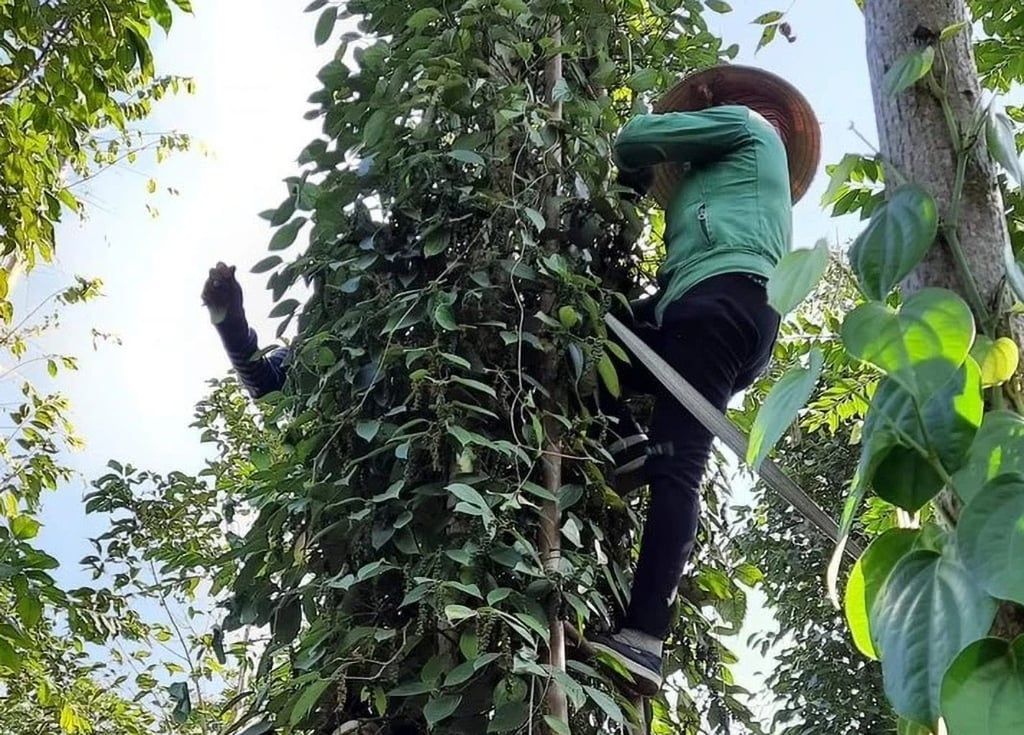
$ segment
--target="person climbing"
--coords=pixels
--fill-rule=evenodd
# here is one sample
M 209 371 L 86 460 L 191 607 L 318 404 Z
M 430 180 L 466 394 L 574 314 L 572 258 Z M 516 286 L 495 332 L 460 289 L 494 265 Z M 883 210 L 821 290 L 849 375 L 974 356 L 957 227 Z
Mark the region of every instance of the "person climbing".
M 722 412 L 733 396 L 746 389 L 769 364 L 781 319 L 767 302 L 766 282 L 774 266 L 792 247 L 792 205 L 805 194 L 816 172 L 820 153 L 820 129 L 808 101 L 787 81 L 757 68 L 723 65 L 684 78 L 659 101 L 653 114 L 639 114 L 622 128 L 613 146 L 621 183 L 642 195 L 650 194 L 665 211 L 666 256 L 657 274 L 658 293 L 636 305 L 625 323 Z M 626 392 L 652 394 L 656 397 L 649 432 L 643 432 L 624 404 L 604 391 L 599 400 L 605 414 L 617 420 L 616 441 L 608 448 L 617 465 L 613 480 L 620 488 L 648 484 L 650 497 L 629 604 L 618 629 L 606 635 L 591 635 L 590 645 L 614 659 L 632 675 L 631 687 L 644 696 L 655 695 L 662 684 L 662 653 L 678 588 L 696 537 L 700 489 L 714 437 L 642 367 L 620 367 L 620 383 Z
M 211 321 L 219 334 L 228 357 L 242 384 L 254 399 L 283 388 L 286 376 L 289 352 L 287 348 L 279 347 L 264 355 L 259 347 L 257 334 L 248 324 L 244 310 L 242 289 L 235 276 L 235 267 L 219 262 L 210 270 L 201 295 L 203 305 L 208 309 Z

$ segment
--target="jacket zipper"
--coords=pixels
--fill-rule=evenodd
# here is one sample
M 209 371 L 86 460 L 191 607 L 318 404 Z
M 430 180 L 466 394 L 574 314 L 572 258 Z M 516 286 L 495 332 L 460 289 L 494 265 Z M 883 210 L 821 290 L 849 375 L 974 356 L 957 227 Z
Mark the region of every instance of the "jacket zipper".
M 702 203 L 698 210 L 698 221 L 699 219 L 701 229 L 708 245 L 712 245 L 712 240 L 707 219 L 707 205 Z

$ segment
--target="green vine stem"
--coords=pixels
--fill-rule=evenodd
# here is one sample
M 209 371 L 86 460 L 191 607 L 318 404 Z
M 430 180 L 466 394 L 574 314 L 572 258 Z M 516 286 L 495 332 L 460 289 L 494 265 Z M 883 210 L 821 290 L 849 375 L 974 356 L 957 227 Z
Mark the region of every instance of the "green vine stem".
M 977 126 L 966 135 L 962 134 L 949 101 L 945 88 L 937 82 L 933 71 L 928 73 L 928 87 L 940 104 L 950 136 L 957 146 L 957 160 L 953 191 L 949 211 L 940 229 L 954 259 L 958 271 L 965 288 L 967 298 L 978 320 L 981 331 L 987 336 L 993 337 L 992 315 L 986 305 L 974 274 L 967 260 L 958 232 L 969 151 L 977 139 L 978 131 Z

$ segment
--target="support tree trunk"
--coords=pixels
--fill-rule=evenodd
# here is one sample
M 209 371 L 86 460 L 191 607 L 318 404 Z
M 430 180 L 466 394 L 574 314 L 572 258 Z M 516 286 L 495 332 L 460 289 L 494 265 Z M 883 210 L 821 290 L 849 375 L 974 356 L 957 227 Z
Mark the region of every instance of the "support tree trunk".
M 557 574 L 561 559 L 560 512 L 556 501 L 549 501 L 544 504 L 540 529 L 539 547 L 546 571 Z M 549 493 L 557 497 L 562 483 L 560 426 L 553 419 L 544 421 L 545 441 L 545 455 L 543 464 L 544 484 Z M 546 163 L 548 171 L 545 186 L 544 214 L 548 227 L 557 229 L 561 225 L 557 200 L 562 162 L 560 142 L 549 153 Z M 560 620 L 558 598 L 549 607 L 548 623 L 550 632 L 548 662 L 551 667 L 564 671 L 566 666 L 564 630 Z M 547 62 L 544 73 L 545 99 L 548 104 L 552 121 L 559 121 L 562 116 L 562 105 L 555 92 L 556 87 L 563 77 L 561 54 L 555 54 Z M 557 681 L 551 679 L 548 684 L 546 710 L 553 717 L 568 724 L 568 705 L 566 695 Z M 553 354 L 545 358 L 544 373 L 548 385 L 557 380 L 558 360 Z M 552 290 L 544 294 L 542 307 L 545 312 L 553 312 L 556 296 Z M 556 19 L 550 33 L 557 48 L 561 39 L 560 22 Z M 552 387 L 552 400 L 557 402 L 560 391 Z
M 887 94 L 883 80 L 887 71 L 905 54 L 954 25 L 971 22 L 966 0 L 868 0 L 864 3 L 867 53 L 881 153 L 886 163 L 913 182 L 921 185 L 936 198 L 941 216 L 948 219 L 953 205 L 959 141 L 952 137 L 940 103 L 933 91 L 924 83 L 896 95 Z M 988 156 L 983 134 L 970 151 L 956 231 L 986 307 L 992 308 L 998 303 L 1004 271 L 1002 256 L 1009 236 L 994 164 Z M 970 25 L 941 44 L 936 52 L 935 75 L 944 87 L 959 129 L 968 130 L 978 115 L 982 99 L 980 81 L 974 56 Z M 967 286 L 958 272 L 948 244 L 940 241 L 904 283 L 905 291 L 910 292 L 926 287 L 943 287 L 965 295 Z M 1005 605 L 996 622 L 994 633 L 1011 637 L 1024 631 L 1024 621 L 1017 606 Z M 1010 327 L 1019 346 L 1024 338 L 1024 324 L 1018 319 Z

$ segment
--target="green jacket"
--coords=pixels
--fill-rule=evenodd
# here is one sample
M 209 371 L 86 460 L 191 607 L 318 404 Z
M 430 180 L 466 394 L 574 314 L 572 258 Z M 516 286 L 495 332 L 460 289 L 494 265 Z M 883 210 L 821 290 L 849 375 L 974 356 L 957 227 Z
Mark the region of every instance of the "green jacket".
M 615 162 L 621 170 L 632 171 L 668 162 L 690 164 L 666 210 L 666 258 L 657 275 L 663 293 L 656 314 L 659 324 L 666 307 L 704 279 L 727 273 L 748 273 L 767 277 L 781 258 L 792 248 L 792 203 L 786 150 L 779 135 L 767 120 L 743 106 L 720 106 L 696 112 L 676 112 L 636 116 L 622 129 L 614 145 Z

